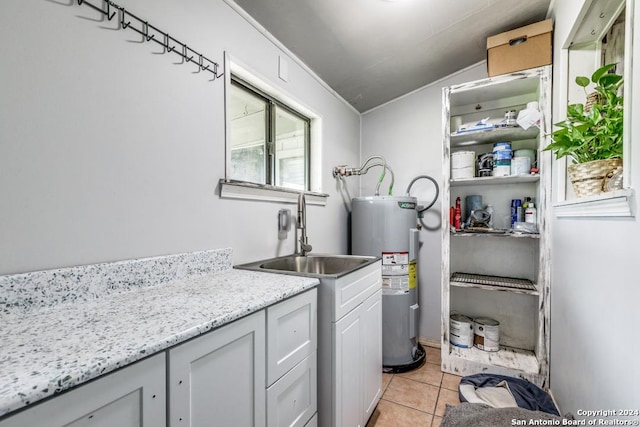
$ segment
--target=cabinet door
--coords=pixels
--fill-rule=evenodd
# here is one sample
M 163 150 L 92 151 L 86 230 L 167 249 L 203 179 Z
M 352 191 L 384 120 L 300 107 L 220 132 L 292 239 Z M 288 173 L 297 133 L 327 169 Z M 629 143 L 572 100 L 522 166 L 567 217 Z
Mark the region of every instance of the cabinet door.
M 363 373 L 363 396 L 364 424 L 371 417 L 381 397 L 382 389 L 382 292 L 378 291 L 363 303 L 361 314 L 362 323 L 363 361 L 362 365 Z
M 335 345 L 333 378 L 334 384 L 334 427 L 353 427 L 362 426 L 362 332 L 361 305 L 333 324 Z
M 304 426 L 307 427 L 317 427 L 318 425 L 317 414 L 312 417 L 312 419 Z
M 48 426 L 97 427 L 153 427 L 166 425 L 166 411 L 165 354 L 161 353 L 107 375 L 95 381 L 78 387 L 6 419 L 0 422 L 0 427 Z
M 267 385 L 270 385 L 317 349 L 317 307 L 316 288 L 267 308 Z
M 184 426 L 197 427 L 206 426 L 263 427 L 265 423 L 265 375 L 265 312 L 260 311 L 169 350 L 169 422 L 172 427 Z

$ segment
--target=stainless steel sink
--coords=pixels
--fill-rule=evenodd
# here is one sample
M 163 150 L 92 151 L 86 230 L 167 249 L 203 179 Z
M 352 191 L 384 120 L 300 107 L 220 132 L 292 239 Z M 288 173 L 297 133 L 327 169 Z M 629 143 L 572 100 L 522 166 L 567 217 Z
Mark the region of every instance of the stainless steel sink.
M 271 272 L 314 277 L 339 277 L 359 269 L 376 261 L 378 258 L 374 257 L 341 255 L 318 255 L 310 254 L 305 256 L 297 255 L 291 255 L 264 260 L 235 266 L 235 268 L 249 270 Z

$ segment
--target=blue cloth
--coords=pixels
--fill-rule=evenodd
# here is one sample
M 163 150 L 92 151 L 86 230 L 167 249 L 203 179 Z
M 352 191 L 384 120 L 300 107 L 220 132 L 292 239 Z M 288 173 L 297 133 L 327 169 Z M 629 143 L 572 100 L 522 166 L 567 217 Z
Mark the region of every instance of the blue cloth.
M 550 395 L 542 389 L 534 384 L 526 380 L 501 375 L 491 374 L 476 374 L 461 378 L 460 384 L 468 384 L 472 385 L 476 388 L 489 387 L 494 387 L 502 381 L 506 381 L 516 402 L 518 407 L 535 411 L 540 411 L 560 416 Z M 468 402 L 468 401 L 459 389 L 459 396 L 460 402 Z

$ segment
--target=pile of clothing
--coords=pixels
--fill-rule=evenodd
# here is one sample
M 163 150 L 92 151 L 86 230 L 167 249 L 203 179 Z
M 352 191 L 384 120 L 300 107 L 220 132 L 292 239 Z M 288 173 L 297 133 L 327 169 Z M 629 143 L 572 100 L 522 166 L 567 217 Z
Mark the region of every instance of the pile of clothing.
M 539 425 L 561 425 L 561 417 L 550 395 L 539 387 L 528 381 L 522 379 L 499 375 L 489 374 L 477 374 L 462 378 L 459 387 L 459 397 L 461 404 L 454 406 L 448 404 L 440 427 L 493 427 L 519 425 L 531 425 L 530 420 L 541 420 Z

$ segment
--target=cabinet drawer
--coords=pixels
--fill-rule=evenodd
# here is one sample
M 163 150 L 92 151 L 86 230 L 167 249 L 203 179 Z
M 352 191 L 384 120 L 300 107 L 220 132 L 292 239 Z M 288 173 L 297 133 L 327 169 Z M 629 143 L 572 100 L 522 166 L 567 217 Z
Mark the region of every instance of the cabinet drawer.
M 267 390 L 267 427 L 304 427 L 317 410 L 317 367 L 316 352 L 314 352 L 288 372 Z
M 317 292 L 315 288 L 294 297 L 267 308 L 267 386 L 272 384 L 288 371 L 317 349 Z
M 381 288 L 382 279 L 381 278 L 381 262 L 379 261 L 373 264 L 341 278 L 336 281 L 333 291 L 334 299 L 334 316 L 332 320 L 337 321 L 359 305 L 367 298 Z

